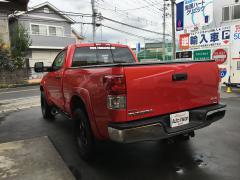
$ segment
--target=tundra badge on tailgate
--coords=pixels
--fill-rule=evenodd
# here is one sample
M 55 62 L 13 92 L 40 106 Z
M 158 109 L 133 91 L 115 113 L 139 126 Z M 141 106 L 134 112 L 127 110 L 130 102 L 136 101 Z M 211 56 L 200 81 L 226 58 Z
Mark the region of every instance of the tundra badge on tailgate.
M 135 116 L 147 114 L 153 112 L 153 110 L 151 109 L 147 109 L 145 110 L 140 111 L 134 110 L 129 110 L 128 112 L 128 116 Z

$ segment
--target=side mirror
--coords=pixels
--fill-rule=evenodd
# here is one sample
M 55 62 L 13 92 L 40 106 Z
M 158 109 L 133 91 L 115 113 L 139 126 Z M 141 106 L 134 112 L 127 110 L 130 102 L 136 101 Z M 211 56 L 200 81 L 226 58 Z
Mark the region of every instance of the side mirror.
M 43 72 L 44 72 L 44 63 L 42 62 L 36 62 L 34 66 L 34 71 L 38 73 Z
M 44 67 L 44 63 L 42 62 L 36 62 L 34 66 L 34 71 L 37 73 L 47 72 L 51 72 L 52 71 L 52 67 Z

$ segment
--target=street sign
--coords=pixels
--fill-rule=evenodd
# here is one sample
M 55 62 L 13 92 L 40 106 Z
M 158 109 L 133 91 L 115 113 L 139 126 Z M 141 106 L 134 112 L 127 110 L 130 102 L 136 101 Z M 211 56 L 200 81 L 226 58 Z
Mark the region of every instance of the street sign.
M 231 26 L 225 26 L 223 27 L 219 27 L 211 29 L 204 30 L 192 32 L 188 34 L 189 33 L 181 34 L 179 36 L 179 48 L 187 50 L 188 49 L 197 49 L 204 48 L 204 49 L 208 48 L 224 46 L 228 46 L 230 45 L 231 33 Z M 238 36 L 239 35 L 235 35 L 237 39 Z M 240 39 L 240 34 L 239 37 Z
M 227 52 L 223 49 L 218 49 L 214 51 L 212 57 L 218 64 L 224 64 L 226 62 L 227 58 Z
M 200 50 L 194 51 L 194 60 L 207 60 L 211 59 L 211 50 L 209 49 L 207 50 Z
M 192 59 L 192 51 L 183 51 L 181 52 L 176 52 L 176 59 Z
M 136 51 L 138 54 L 141 50 L 141 45 L 142 44 L 138 43 L 136 45 Z
M 227 69 L 225 68 L 220 68 L 220 77 L 223 78 L 225 77 L 227 73 Z

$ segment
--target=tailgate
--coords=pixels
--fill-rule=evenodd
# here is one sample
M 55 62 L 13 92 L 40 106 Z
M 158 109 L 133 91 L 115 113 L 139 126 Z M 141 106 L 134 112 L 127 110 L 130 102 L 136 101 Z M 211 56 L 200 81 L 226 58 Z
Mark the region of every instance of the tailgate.
M 127 121 L 131 120 L 154 116 L 177 112 L 217 103 L 219 99 L 218 88 L 219 78 L 217 64 L 212 60 L 211 62 L 198 62 L 178 63 L 147 65 L 140 65 L 124 67 L 125 77 L 126 75 L 127 93 L 127 113 L 128 111 Z

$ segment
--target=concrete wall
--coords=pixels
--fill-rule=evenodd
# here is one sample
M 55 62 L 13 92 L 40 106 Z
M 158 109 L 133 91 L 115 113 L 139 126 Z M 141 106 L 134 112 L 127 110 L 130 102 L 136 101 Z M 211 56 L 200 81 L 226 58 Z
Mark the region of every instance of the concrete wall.
M 0 71 L 0 85 L 13 84 L 21 84 L 25 82 L 25 80 L 27 80 L 29 76 L 28 71 L 27 69 L 19 69 L 21 70 L 16 70 L 12 72 L 11 71 L 1 70 Z
M 3 13 L 0 12 L 0 35 L 3 40 L 6 44 L 10 45 L 9 36 L 9 29 L 8 22 L 8 18 L 7 14 Z

